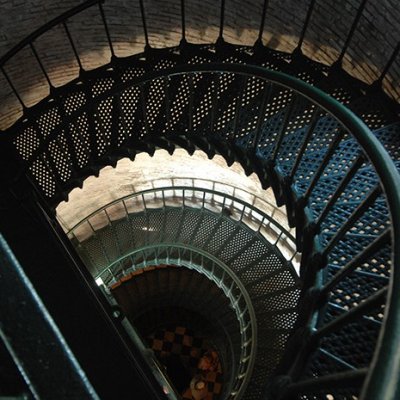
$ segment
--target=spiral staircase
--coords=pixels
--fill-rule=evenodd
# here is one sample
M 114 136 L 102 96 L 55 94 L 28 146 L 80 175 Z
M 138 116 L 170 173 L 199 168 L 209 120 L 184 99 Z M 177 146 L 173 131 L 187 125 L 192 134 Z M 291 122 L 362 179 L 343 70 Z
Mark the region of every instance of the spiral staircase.
M 219 316 L 214 318 L 228 330 L 233 322 L 223 322 L 232 314 L 231 309 L 236 309 L 240 330 L 231 330 L 229 336 L 231 341 L 236 343 L 236 361 L 230 361 L 224 371 L 239 370 L 233 378 L 230 397 L 241 396 L 247 385 L 245 398 L 258 398 L 263 392 L 264 384 L 272 374 L 283 353 L 285 344 L 294 327 L 300 290 L 299 279 L 292 264 L 296 256 L 294 237 L 272 218 L 253 206 L 221 192 L 198 188 L 174 186 L 137 193 L 114 202 L 93 213 L 70 230 L 68 234 L 78 253 L 95 279 L 99 279 L 107 287 L 112 287 L 128 277 L 134 272 L 159 265 L 170 265 L 183 266 L 204 274 L 222 290 L 224 298 L 230 299 L 231 307 L 219 299 L 204 285 L 199 289 L 204 301 L 194 301 L 196 290 L 174 270 L 162 278 L 155 273 L 143 275 L 153 277 L 140 282 L 140 287 L 137 278 L 133 280 L 132 294 L 124 296 L 137 304 L 131 318 L 141 315 L 138 308 L 145 314 L 157 304 L 176 307 L 194 302 L 197 313 L 201 307 L 206 317 L 219 308 Z M 163 284 L 170 288 L 170 297 L 164 295 L 160 301 Z M 194 278 L 192 285 L 201 285 L 200 279 Z M 155 304 L 151 307 L 153 297 L 157 297 Z M 203 305 L 205 299 L 209 306 Z
M 31 312 L 20 313 L 14 299 L 30 304 L 25 298 L 34 291 L 3 243 L 2 261 L 10 266 L 0 278 L 8 288 L 1 298 L 8 312 L 3 317 L 2 338 L 27 383 L 26 391 L 43 393 L 36 398 L 66 398 L 69 386 L 60 379 L 60 367 L 70 368 L 70 397 L 81 398 L 109 398 L 126 398 L 134 377 L 135 390 L 141 398 L 162 398 L 175 396 L 162 372 L 148 358 L 142 344 L 119 315 L 115 316 L 110 288 L 137 270 L 166 264 L 195 269 L 216 283 L 237 314 L 238 336 L 231 360 L 233 374 L 224 397 L 252 399 L 396 399 L 399 395 L 398 344 L 400 328 L 398 288 L 400 210 L 399 145 L 400 124 L 398 104 L 382 91 L 382 82 L 400 50 L 398 45 L 378 80 L 370 86 L 349 76 L 340 65 L 364 9 L 365 1 L 359 6 L 340 58 L 332 67 L 315 62 L 302 54 L 302 42 L 316 2 L 311 1 L 297 49 L 291 54 L 270 50 L 260 41 L 269 2 L 264 3 L 259 39 L 254 46 L 233 45 L 224 40 L 225 1 L 221 2 L 220 36 L 215 44 L 193 45 L 185 39 L 185 1 L 181 2 L 183 39 L 178 47 L 158 49 L 149 47 L 146 16 L 141 0 L 142 22 L 147 44 L 144 53 L 124 58 L 116 57 L 102 2 L 88 1 L 55 19 L 23 41 L 0 60 L 1 69 L 24 114 L 1 135 L 2 191 L 0 229 L 60 329 L 57 348 L 75 354 L 77 362 L 55 357 L 51 386 L 32 355 L 21 349 L 45 342 L 41 329 L 45 322 L 34 320 L 35 309 L 48 321 L 48 313 L 34 296 Z M 65 235 L 55 217 L 54 208 L 90 175 L 98 175 L 103 166 L 115 166 L 119 159 L 145 152 L 151 155 L 160 147 L 172 154 L 176 148 L 204 151 L 210 159 L 219 153 L 229 165 L 237 160 L 247 174 L 256 173 L 263 188 L 272 187 L 278 207 L 285 205 L 289 226 L 297 228 L 295 238 L 261 211 L 222 193 L 211 193 L 226 200 L 216 207 L 207 207 L 205 188 L 182 187 L 180 204 L 165 205 L 167 188 L 160 189 L 161 201 L 152 191 L 150 204 L 145 202 L 146 193 L 134 193 L 132 209 L 127 207 L 127 199 L 119 200 L 122 216 L 110 217 L 107 204 Z M 112 57 L 107 65 L 85 72 L 67 22 L 88 7 L 98 8 Z M 55 88 L 35 47 L 36 39 L 55 28 L 64 28 L 80 69 L 80 75 L 64 86 Z M 28 109 L 4 67 L 24 47 L 29 46 L 49 86 L 49 96 Z M 28 343 L 16 333 L 18 323 L 30 315 L 33 327 Z M 90 350 L 76 331 L 85 318 L 88 332 L 92 332 Z M 284 255 L 282 236 L 294 243 L 289 257 Z M 19 276 L 10 290 L 11 274 L 14 267 Z M 102 356 L 120 367 L 111 372 Z M 100 277 L 105 287 L 102 293 L 93 280 Z M 301 258 L 298 275 L 293 261 L 299 254 Z M 32 261 L 30 254 L 40 254 L 41 262 Z M 107 222 L 92 224 L 101 214 Z M 41 344 L 37 351 L 42 355 L 48 350 Z M 67 313 L 70 306 L 81 319 Z M 116 343 L 112 351 L 104 343 Z M 95 334 L 105 331 L 103 340 Z

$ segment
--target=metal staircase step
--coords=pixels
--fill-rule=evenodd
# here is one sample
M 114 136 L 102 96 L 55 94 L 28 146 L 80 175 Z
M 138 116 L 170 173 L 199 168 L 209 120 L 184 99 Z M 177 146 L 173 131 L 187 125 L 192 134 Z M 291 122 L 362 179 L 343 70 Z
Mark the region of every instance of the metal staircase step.
M 130 214 L 124 219 L 111 221 L 96 232 L 96 237 L 91 237 L 80 244 L 87 258 L 94 249 L 96 256 L 91 258 L 93 263 L 100 262 L 96 270 L 129 252 L 129 248 L 164 242 L 180 243 L 201 248 L 227 264 L 235 272 L 239 273 L 241 280 L 252 298 L 257 320 L 257 328 L 261 333 L 260 344 L 276 343 L 278 351 L 268 363 L 268 367 L 257 370 L 258 379 L 266 379 L 272 371 L 283 350 L 285 341 L 293 328 L 297 315 L 295 307 L 300 293 L 296 275 L 283 257 L 272 244 L 267 243 L 263 237 L 256 232 L 222 214 L 218 215 L 209 211 L 186 207 L 175 208 L 170 206 L 159 208 L 149 208 L 144 212 Z M 165 301 L 167 292 L 170 306 L 177 307 L 184 305 L 191 308 L 206 310 L 212 308 L 214 315 L 225 329 L 231 331 L 237 327 L 238 321 L 227 312 L 230 308 L 228 300 L 214 284 L 206 279 L 199 284 L 194 271 L 183 274 L 181 268 L 163 268 L 142 273 L 132 278 L 132 291 L 129 295 L 143 313 L 157 303 Z M 129 271 L 130 266 L 142 263 L 146 255 L 139 251 L 128 258 L 129 263 L 124 266 Z M 170 252 L 167 257 L 178 259 L 185 254 Z M 240 338 L 232 334 L 232 340 L 240 345 Z M 90 247 L 91 242 L 101 243 L 100 247 Z M 203 262 L 195 255 L 191 262 Z M 158 259 L 161 260 L 167 256 L 160 252 Z M 116 254 L 118 248 L 123 254 Z M 124 236 L 132 237 L 136 240 L 128 239 Z M 145 319 L 140 323 L 145 324 Z
M 389 277 L 383 272 L 378 273 L 374 272 L 364 271 L 366 270 L 354 270 L 353 274 L 362 276 L 371 279 L 378 279 L 376 280 L 383 282 L 381 283 L 388 284 L 389 282 Z M 332 264 L 328 265 L 329 274 L 334 274 L 342 269 L 340 268 L 342 267 Z M 365 267 L 365 264 L 362 266 Z
M 361 368 L 369 365 L 371 361 L 374 351 L 374 345 L 379 334 L 381 324 L 377 321 L 368 318 L 364 316 L 362 318 L 352 323 L 345 326 L 341 329 L 324 337 L 321 342 L 321 347 L 335 358 L 345 364 L 351 365 L 355 368 Z M 342 307 L 337 307 L 336 304 L 329 303 L 325 315 L 323 325 L 333 320 L 338 316 L 348 311 Z

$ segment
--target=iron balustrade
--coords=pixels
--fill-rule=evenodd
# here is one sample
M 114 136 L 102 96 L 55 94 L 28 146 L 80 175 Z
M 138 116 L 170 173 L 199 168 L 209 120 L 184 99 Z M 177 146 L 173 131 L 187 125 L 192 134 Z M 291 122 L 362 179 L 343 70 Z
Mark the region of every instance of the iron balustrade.
M 148 204 L 152 204 L 153 208 L 157 204 L 163 208 L 168 205 L 174 207 L 185 204 L 194 207 L 219 212 L 225 207 L 226 212 L 232 213 L 231 217 L 236 221 L 243 223 L 253 230 L 258 232 L 269 242 L 278 248 L 283 255 L 298 273 L 301 253 L 296 250 L 295 233 L 287 224 L 285 211 L 281 210 L 267 200 L 244 189 L 222 182 L 197 178 L 174 177 L 169 179 L 162 179 L 146 182 L 145 187 L 151 186 L 151 189 L 142 190 L 113 201 L 92 212 L 82 220 L 69 229 L 70 224 L 63 223 L 63 210 L 59 211 L 59 221 L 69 237 L 73 236 L 80 241 L 79 231 L 86 222 L 89 226 L 89 232 L 95 231 L 89 220 L 104 212 L 104 216 L 100 219 L 104 222 L 97 222 L 96 230 L 100 228 L 102 224 L 109 224 L 110 216 L 106 209 L 118 208 L 118 204 L 122 205 L 118 214 L 126 216 L 128 212 L 127 201 L 139 198 L 141 204 L 136 203 L 137 207 L 148 208 Z
M 0 58 L 0 70 L 25 114 L 29 108 L 23 101 L 23 97 L 10 77 L 6 70 L 6 65 L 19 53 L 26 48 L 30 49 L 47 84 L 51 96 L 58 90 L 52 82 L 40 56 L 35 48 L 35 41 L 39 40 L 41 36 L 60 27 L 64 30 L 75 59 L 79 67 L 79 77 L 85 73 L 77 47 L 68 25 L 69 20 L 88 9 L 98 6 L 98 11 L 106 37 L 112 61 L 117 59 L 103 6 L 105 0 L 88 0 L 65 12 L 42 26 L 21 41 Z M 354 19 L 349 31 L 344 39 L 344 43 L 337 59 L 329 68 L 335 70 L 342 69 L 342 62 L 348 50 L 349 45 L 364 13 L 366 1 L 364 0 L 354 10 Z M 311 0 L 298 42 L 293 54 L 302 56 L 302 48 L 304 40 L 315 6 L 316 0 Z M 400 43 L 398 43 L 374 84 L 375 88 L 381 88 L 384 80 L 400 51 Z M 148 27 L 145 6 L 143 0 L 138 0 L 139 4 L 145 42 L 145 55 L 152 50 L 149 40 Z M 254 48 L 263 47 L 262 38 L 264 31 L 266 15 L 270 6 L 269 1 L 265 0 L 263 6 L 260 19 L 259 32 Z M 182 48 L 188 44 L 186 37 L 186 13 L 185 0 L 181 0 L 181 42 L 178 48 Z M 225 0 L 221 0 L 220 9 L 219 35 L 217 41 L 217 45 L 223 46 L 225 42 L 224 38 L 225 12 Z M 80 81 L 78 77 L 73 81 Z
M 36 30 L 10 50 L 0 58 L 0 69 L 13 92 L 24 110 L 28 109 L 27 108 L 11 79 L 6 72 L 5 68 L 7 63 L 22 50 L 27 47 L 29 47 L 34 55 L 42 72 L 45 77 L 50 89 L 51 90 L 55 89 L 51 82 L 40 58 L 34 47 L 34 41 L 41 37 L 44 34 L 58 26 L 62 25 L 65 31 L 77 61 L 80 68 L 80 72 L 83 72 L 82 64 L 74 42 L 70 33 L 67 23 L 68 19 L 97 4 L 102 11 L 101 5 L 105 0 L 88 0 L 83 3 L 55 18 Z
M 285 74 L 254 67 L 239 65 L 210 65 L 177 67 L 174 71 L 153 72 L 127 82 L 116 84 L 109 90 L 105 91 L 70 115 L 43 140 L 42 144 L 25 159 L 25 166 L 31 165 L 47 151 L 48 146 L 70 124 L 82 115 L 93 115 L 101 103 L 116 96 L 120 100 L 114 104 L 126 103 L 133 89 L 139 94 L 138 113 L 143 112 L 143 101 L 150 100 L 140 94 L 145 93 L 153 82 L 161 82 L 160 86 L 171 92 L 173 82 L 185 82 L 189 77 L 193 77 L 193 99 L 205 95 L 195 91 L 202 89 L 201 83 L 214 82 L 213 94 L 220 80 L 237 78 L 241 83 L 245 77 L 256 83 L 259 92 L 274 90 L 273 100 L 289 93 L 296 94 L 290 112 L 286 111 L 283 121 L 287 125 L 280 128 L 279 140 L 273 143 L 271 138 L 259 137 L 259 143 L 255 147 L 253 134 L 246 133 L 236 136 L 236 144 L 230 144 L 229 138 L 231 134 L 226 128 L 215 123 L 216 113 L 211 111 L 224 106 L 222 95 L 211 94 L 212 109 L 198 116 L 191 112 L 184 114 L 182 110 L 159 113 L 156 125 L 145 124 L 144 134 L 135 137 L 133 129 L 125 119 L 124 130 L 126 146 L 151 153 L 156 146 L 172 149 L 176 146 L 199 147 L 209 154 L 221 153 L 228 161 L 239 160 L 247 171 L 256 171 L 265 185 L 272 184 L 279 205 L 287 204 L 289 222 L 297 227 L 297 244 L 303 255 L 300 271 L 305 298 L 314 285 L 321 285 L 320 272 L 324 267 L 339 238 L 349 234 L 357 220 L 384 198 L 377 188 L 370 197 L 362 198 L 358 209 L 337 235 L 337 239 L 332 238 L 328 246 L 322 244 L 322 235 L 328 234 L 325 223 L 341 197 L 349 189 L 349 182 L 355 179 L 359 182 L 366 169 L 375 176 L 385 194 L 391 214 L 393 246 L 392 270 L 394 275 L 400 258 L 397 251 L 398 231 L 399 178 L 396 168 L 379 142 L 368 129 L 353 113 L 321 91 Z M 349 169 L 343 163 L 342 177 L 332 186 L 332 200 L 321 215 L 315 215 L 315 208 L 318 204 L 318 192 L 322 179 L 326 179 L 335 159 L 350 148 L 357 149 L 349 155 L 355 163 L 355 167 Z M 291 164 L 285 153 L 288 139 L 292 136 L 294 129 L 309 128 L 310 122 L 313 129 L 306 130 L 303 143 L 295 157 L 295 164 Z M 321 121 L 329 121 L 331 128 L 326 153 L 314 141 L 319 132 Z M 231 116 L 238 132 L 250 129 L 247 121 L 242 109 L 246 104 L 234 109 L 240 114 Z M 309 324 L 324 304 L 316 301 L 312 309 L 303 307 L 302 323 Z M 298 125 L 293 125 L 299 108 L 309 114 L 319 116 L 318 122 L 307 119 Z M 316 171 L 304 171 L 304 159 L 310 160 L 310 151 L 317 156 Z M 112 162 L 108 155 L 103 159 L 97 156 L 92 160 L 100 165 Z M 193 132 L 188 131 L 188 122 L 184 116 L 194 114 Z M 395 315 L 388 315 L 389 325 L 400 323 Z M 306 357 L 303 353 L 299 359 L 298 371 L 302 370 Z M 166 123 L 165 134 L 158 138 L 152 130 L 163 131 L 162 125 Z M 212 126 L 219 135 L 212 138 L 206 133 Z M 246 153 L 248 147 L 257 149 L 255 158 Z M 120 119 L 124 121 L 124 109 L 115 109 Z M 393 291 L 389 290 L 388 301 L 396 301 Z M 395 331 L 383 333 L 391 337 L 390 342 L 396 337 Z M 254 119 L 259 121 L 260 115 L 252 109 Z M 91 140 L 99 140 L 104 149 L 104 138 L 95 139 L 92 135 Z M 52 196 L 55 189 L 48 189 L 47 197 Z M 161 107 L 167 107 L 170 101 L 164 101 Z M 355 162 L 360 155 L 364 158 L 362 162 Z M 179 136 L 174 130 L 188 133 Z M 299 177 L 302 181 L 303 189 L 298 185 Z M 50 184 L 47 177 L 44 189 Z M 243 98 L 245 94 L 239 92 L 238 97 Z M 396 284 L 392 275 L 391 286 Z M 390 220 L 381 221 L 388 226 Z M 170 114 L 168 122 L 163 118 Z M 264 117 L 264 124 L 268 122 L 268 117 Z M 202 142 L 202 134 L 208 139 Z M 313 224 L 314 219 L 318 220 L 318 225 Z M 304 178 L 304 172 L 311 174 Z M 113 150 L 109 148 L 107 152 L 111 154 Z M 166 93 L 165 100 L 171 97 Z M 57 172 L 53 170 L 52 175 L 56 176 Z
M 5 241 L 2 235 L 0 235 L 0 264 L 2 268 L 0 275 L 0 281 L 3 287 L 1 291 L 1 311 L 0 338 L 11 355 L 26 384 L 27 392 L 11 398 L 29 399 L 56 398 L 61 396 L 95 400 L 100 399 L 88 378 L 59 329 L 56 323 L 49 313 L 32 284 Z M 25 323 L 29 326 L 22 334 L 22 328 Z
M 128 277 L 134 272 L 150 267 L 162 265 L 169 265 L 191 269 L 205 275 L 219 287 L 230 301 L 231 305 L 237 316 L 240 326 L 241 342 L 240 355 L 237 366 L 231 365 L 225 376 L 234 375 L 226 381 L 233 381 L 228 390 L 228 399 L 238 399 L 242 398 L 250 381 L 256 358 L 257 330 L 256 319 L 250 296 L 241 282 L 232 272 L 229 267 L 216 258 L 200 249 L 182 245 L 161 243 L 138 248 L 120 258 L 114 262 L 95 277 L 103 282 L 107 286 L 112 286 L 124 278 Z
M 187 142 L 187 146 L 201 147 L 204 151 L 215 152 L 219 151 L 231 162 L 230 157 L 239 159 L 248 171 L 257 170 L 260 179 L 265 179 L 265 170 L 280 204 L 287 204 L 289 221 L 297 227 L 297 243 L 304 256 L 300 273 L 304 283 L 304 293 L 318 282 L 319 270 L 323 268 L 338 240 L 332 238 L 328 246 L 319 245 L 320 232 L 313 223 L 315 217 L 318 221 L 318 225 L 323 235 L 326 230 L 325 222 L 330 212 L 335 209 L 337 201 L 347 190 L 352 177 L 358 179 L 367 166 L 372 166 L 387 198 L 392 215 L 392 226 L 393 238 L 397 241 L 398 225 L 395 216 L 399 200 L 397 171 L 390 158 L 368 128 L 347 109 L 319 90 L 289 76 L 273 71 L 268 71 L 261 68 L 239 65 L 210 65 L 200 66 L 184 66 L 175 68 L 174 72 L 169 71 L 149 73 L 125 83 L 115 84 L 111 89 L 100 94 L 91 103 L 87 103 L 79 110 L 74 112 L 49 134 L 45 141 L 25 160 L 28 166 L 43 153 L 50 142 L 82 113 L 91 114 L 107 99 L 117 95 L 120 105 L 122 98 L 135 88 L 139 93 L 146 92 L 154 80 L 162 80 L 162 87 L 171 90 L 171 82 L 193 76 L 193 90 L 200 90 L 201 81 L 213 82 L 216 88 L 220 79 L 236 77 L 252 77 L 261 86 L 261 90 L 274 90 L 273 99 L 285 93 L 297 93 L 292 102 L 298 102 L 297 107 L 301 106 L 302 110 L 312 110 L 312 115 L 318 115 L 318 122 L 311 122 L 312 129 L 308 130 L 293 165 L 282 155 L 286 139 L 290 136 L 293 129 L 293 109 L 285 114 L 283 121 L 288 125 L 280 127 L 279 141 L 271 148 L 271 141 L 262 144 L 263 139 L 259 137 L 259 143 L 255 147 L 254 136 L 244 134 L 236 139 L 243 142 L 244 155 L 237 156 L 237 144 L 230 148 L 226 141 L 224 130 L 219 129 L 219 136 L 207 139 L 216 145 L 215 149 L 190 134 L 186 122 L 177 120 L 185 115 L 183 109 L 188 110 L 185 102 L 180 109 L 173 110 L 174 120 L 170 117 L 169 122 L 163 120 L 163 113 L 159 117 L 158 131 L 162 132 L 161 124 L 165 123 L 167 132 L 160 140 L 152 139 L 159 147 L 182 145 L 182 139 Z M 355 154 L 351 156 L 355 163 L 355 167 L 348 170 L 345 166 L 339 183 L 332 186 L 332 200 L 321 215 L 312 214 L 317 203 L 313 197 L 320 185 L 320 181 L 328 176 L 327 169 L 339 154 L 349 148 L 348 143 L 357 148 Z M 368 211 L 377 199 L 382 200 L 382 193 L 374 191 L 372 197 L 361 200 L 361 205 L 356 213 L 342 228 L 338 238 L 349 234 L 357 220 Z M 329 120 L 332 127 L 330 133 L 332 139 L 325 154 L 318 149 L 310 147 L 317 134 L 321 121 Z M 146 125 L 143 138 L 132 139 L 132 128 L 125 124 L 126 144 L 131 143 L 129 147 L 138 145 L 142 149 L 151 152 L 152 144 L 146 141 L 146 135 L 153 135 L 154 126 Z M 318 161 L 317 170 L 312 172 L 306 180 L 298 173 L 304 171 L 304 158 L 309 159 L 309 151 L 313 151 Z M 218 131 L 215 121 L 215 113 L 206 113 L 198 118 L 192 128 L 195 133 L 197 127 L 203 135 L 201 122 Z M 247 146 L 257 149 L 256 155 L 267 160 L 262 170 L 257 165 L 257 159 L 251 159 L 246 153 Z M 243 116 L 232 115 L 237 130 L 250 129 L 243 125 Z M 319 302 L 316 309 L 308 310 L 309 316 L 303 315 L 303 321 L 312 321 L 320 306 Z M 224 99 L 212 94 L 212 109 L 216 110 Z M 189 133 L 174 142 L 173 129 Z M 145 96 L 139 96 L 139 110 L 143 111 Z M 300 177 L 306 185 L 302 192 L 296 183 Z M 398 264 L 399 255 L 394 251 L 393 272 Z M 225 149 L 218 144 L 218 140 L 224 140 Z M 123 108 L 117 110 L 123 121 Z M 361 154 L 363 158 L 363 162 L 355 162 Z M 389 291 L 389 297 L 393 302 L 392 291 Z M 289 162 L 288 175 L 284 171 Z M 302 124 L 309 128 L 308 120 Z M 259 114 L 255 114 L 255 119 L 259 120 Z M 209 115 L 210 125 L 206 123 Z M 236 111 L 242 112 L 239 106 Z M 162 106 L 168 106 L 166 101 Z M 171 97 L 166 94 L 165 99 Z
M 279 203 L 287 205 L 289 222 L 297 228 L 297 243 L 303 254 L 301 277 L 304 283 L 304 298 L 312 297 L 322 284 L 319 271 L 325 268 L 339 237 L 330 238 L 329 245 L 324 247 L 322 237 L 326 229 L 324 223 L 353 179 L 369 166 L 374 171 L 378 186 L 367 199 L 363 198 L 351 218 L 354 223 L 383 197 L 378 191 L 383 190 L 391 214 L 386 222 L 391 234 L 391 266 L 388 260 L 386 268 L 391 270 L 386 315 L 374 358 L 368 370 L 361 398 L 395 398 L 398 388 L 392 377 L 400 375 L 400 369 L 395 356 L 400 336 L 400 317 L 397 312 L 400 306 L 398 270 L 400 261 L 400 196 L 398 190 L 400 182 L 396 168 L 376 138 L 350 111 L 321 91 L 286 75 L 261 68 L 242 65 L 217 64 L 177 67 L 169 71 L 149 73 L 122 83 L 115 84 L 94 99 L 82 75 L 70 83 L 70 88 L 84 86 L 81 92 L 87 101 L 76 110 L 62 117 L 62 122 L 51 127 L 51 132 L 45 137 L 34 135 L 42 129 L 37 122 L 42 113 L 63 107 L 61 103 L 44 102 L 28 110 L 4 67 L 6 63 L 24 47 L 30 46 L 50 88 L 50 100 L 59 95 L 58 89 L 53 87 L 33 42 L 41 35 L 59 24 L 63 26 L 82 72 L 82 66 L 67 25 L 68 18 L 93 5 L 98 3 L 112 56 L 113 48 L 101 2 L 89 1 L 45 25 L 0 59 L 1 70 L 24 111 L 24 116 L 4 135 L 14 143 L 25 171 L 30 174 L 53 205 L 62 199 L 66 192 L 81 182 L 68 177 L 79 176 L 82 182 L 84 177 L 97 172 L 103 165 L 113 164 L 121 155 L 121 149 L 114 143 L 113 149 L 102 142 L 108 142 L 99 133 L 105 126 L 98 114 L 102 102 L 112 99 L 117 122 L 120 117 L 124 131 L 123 143 L 128 149 L 122 155 L 131 156 L 137 151 L 153 151 L 156 146 L 173 151 L 175 146 L 186 146 L 189 152 L 199 147 L 211 155 L 221 152 L 228 161 L 239 160 L 248 171 L 256 171 L 265 187 L 272 184 Z M 246 97 L 249 82 L 254 79 L 276 92 L 272 99 L 284 99 L 288 91 L 296 96 L 282 121 L 278 134 L 263 139 L 262 128 L 270 116 L 264 113 L 270 96 L 263 89 L 261 98 L 255 96 L 251 108 L 237 101 Z M 317 195 L 322 178 L 338 150 L 345 151 L 341 145 L 346 142 L 357 147 L 353 166 L 332 189 L 324 209 L 319 215 L 312 214 L 319 202 L 324 202 Z M 318 122 L 329 117 L 338 122 L 338 127 L 330 129 L 335 139 L 330 143 L 328 152 L 308 178 L 305 192 L 299 189 L 298 184 L 305 177 L 299 171 L 303 161 L 310 155 L 310 147 L 316 156 L 318 151 L 310 145 L 318 129 Z M 218 123 L 219 106 L 223 108 L 223 97 L 218 93 L 219 77 L 231 78 L 233 74 L 238 79 L 240 90 L 231 120 L 233 128 L 231 132 L 224 131 Z M 315 116 L 299 127 L 307 129 L 295 155 L 295 162 L 286 169 L 289 155 L 282 157 L 286 145 L 285 141 L 291 132 L 293 107 L 303 101 L 307 104 L 302 111 L 310 111 Z M 76 157 L 77 137 L 68 139 L 67 151 L 63 147 L 63 131 L 70 132 L 71 126 L 85 118 L 89 118 L 91 154 L 87 163 Z M 165 122 L 162 113 L 157 116 L 155 128 L 149 123 L 146 113 L 147 89 L 155 80 L 160 80 L 164 91 Z M 199 115 L 195 115 L 197 90 L 201 89 L 202 81 L 212 83 L 214 87 L 211 97 L 212 108 Z M 129 90 L 136 90 L 140 97 L 136 123 L 144 116 L 145 121 L 134 126 L 125 118 L 123 100 L 129 99 Z M 177 113 L 173 108 L 173 97 L 178 89 L 172 86 L 181 78 L 189 82 L 190 101 L 181 105 Z M 57 166 L 61 158 L 52 159 L 57 148 L 61 152 L 66 151 L 76 158 L 70 175 L 61 176 Z M 288 390 L 318 387 L 331 380 L 347 382 L 350 375 L 345 375 L 318 378 L 291 386 Z M 310 328 L 310 322 L 327 300 L 321 299 L 310 303 L 301 321 Z M 357 12 L 339 60 L 342 59 L 363 11 L 364 0 Z M 27 149 L 24 134 L 29 128 L 40 144 L 34 149 Z M 398 45 L 376 84 L 380 84 L 400 51 Z M 299 44 L 300 49 L 316 1 L 312 0 Z M 144 4 L 140 2 L 147 47 L 149 50 Z M 341 237 L 350 234 L 355 225 L 347 223 L 339 233 Z M 362 261 L 371 250 L 370 245 L 365 247 L 355 255 Z M 117 60 L 113 57 L 112 63 L 94 73 L 95 78 L 113 67 Z M 268 4 L 265 0 L 259 36 L 261 40 Z M 221 6 L 220 43 L 223 39 L 224 17 L 224 1 Z M 295 363 L 300 371 L 308 355 L 304 352 Z M 358 382 L 366 373 L 364 367 L 351 375 Z M 149 139 L 153 132 L 167 132 L 162 137 Z M 86 137 L 82 133 L 85 128 L 82 123 L 78 137 L 83 143 Z M 185 7 L 182 1 L 183 40 L 184 36 Z M 188 111 L 188 121 L 181 121 L 184 109 Z M 219 133 L 223 141 L 211 137 L 210 133 Z M 299 380 L 298 373 L 292 369 L 292 379 Z M 257 129 L 253 136 L 248 135 L 254 125 Z M 326 288 L 334 285 L 329 280 L 324 283 Z M 356 266 L 352 265 L 345 270 L 354 270 Z M 145 134 L 136 134 L 143 128 Z M 362 157 L 362 161 L 356 161 L 357 157 Z
M 231 388 L 229 390 L 229 398 L 236 399 L 242 398 L 252 375 L 256 354 L 257 333 L 256 318 L 251 299 L 246 289 L 240 280 L 227 265 L 214 256 L 190 244 L 158 243 L 154 244 L 150 241 L 147 245 L 135 248 L 127 253 L 118 249 L 120 256 L 114 260 L 109 259 L 103 243 L 102 247 L 109 264 L 95 275 L 94 279 L 107 287 L 111 287 L 135 271 L 148 267 L 165 264 L 185 267 L 204 274 L 221 288 L 229 299 L 240 323 L 241 335 L 241 353 Z M 183 186 L 172 186 L 145 190 L 116 200 L 93 212 L 73 227 L 67 234 L 77 247 L 106 226 L 110 226 L 114 241 L 118 245 L 119 238 L 113 229 L 113 223 L 126 218 L 130 215 L 141 213 L 147 214 L 161 210 L 185 208 L 197 209 L 200 213 L 205 210 L 223 215 L 227 215 L 239 224 L 257 234 L 262 234 L 273 246 L 287 248 L 286 242 L 291 243 L 292 254 L 286 254 L 288 264 L 292 263 L 298 253 L 294 249 L 295 238 L 271 216 L 253 206 L 227 193 L 199 187 Z M 197 183 L 205 183 L 230 188 L 234 193 L 241 192 L 248 194 L 241 189 L 211 181 L 192 179 Z M 143 226 L 144 234 L 151 229 L 147 223 Z

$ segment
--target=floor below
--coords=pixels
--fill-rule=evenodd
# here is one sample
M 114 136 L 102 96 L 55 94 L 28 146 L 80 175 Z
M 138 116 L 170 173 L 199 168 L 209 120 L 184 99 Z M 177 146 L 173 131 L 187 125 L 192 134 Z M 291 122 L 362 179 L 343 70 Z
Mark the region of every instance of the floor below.
M 191 329 L 181 326 L 174 325 L 159 329 L 153 333 L 147 338 L 149 345 L 155 353 L 161 364 L 165 366 L 168 376 L 178 391 L 181 395 L 183 399 L 192 399 L 217 400 L 222 390 L 223 376 L 221 363 L 219 360 L 218 354 L 212 344 L 205 338 L 197 336 Z M 206 383 L 204 389 L 200 390 L 194 388 L 196 380 Z

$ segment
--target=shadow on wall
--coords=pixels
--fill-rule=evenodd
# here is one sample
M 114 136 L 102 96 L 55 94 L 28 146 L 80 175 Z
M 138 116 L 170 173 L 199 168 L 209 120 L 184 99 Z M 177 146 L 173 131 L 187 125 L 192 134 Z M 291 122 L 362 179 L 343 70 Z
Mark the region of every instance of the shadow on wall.
M 400 39 L 400 29 L 396 29 L 400 18 L 400 9 L 392 2 L 368 1 L 343 61 L 344 68 L 356 77 L 370 83 L 376 79 Z M 354 19 L 359 2 L 351 0 L 340 2 L 330 1 L 316 2 L 305 37 L 302 49 L 307 56 L 319 62 L 330 65 L 337 59 Z M 33 0 L 29 2 L 4 1 L 0 3 L 3 11 L 0 17 L 0 55 L 4 53 L 30 33 L 48 21 L 82 2 L 74 1 L 56 3 L 42 0 Z M 265 20 L 263 42 L 271 48 L 291 53 L 297 46 L 310 1 L 296 1 L 270 1 Z M 115 52 L 119 58 L 142 52 L 146 42 L 143 29 L 139 1 L 105 1 L 104 8 Z M 98 6 L 94 6 L 68 20 L 68 26 L 85 70 L 90 70 L 110 62 L 111 55 Z M 78 76 L 79 67 L 69 43 L 64 27 L 59 25 L 35 41 L 35 47 L 54 87 L 65 84 Z M 147 1 L 144 5 L 148 31 L 148 42 L 153 47 L 178 46 L 182 36 L 181 6 L 179 1 Z M 245 2 L 238 0 L 226 0 L 223 36 L 227 42 L 246 45 L 254 45 L 259 33 L 263 4 L 263 0 Z M 49 87 L 30 47 L 24 49 L 3 67 L 27 106 L 32 106 L 49 94 Z M 193 43 L 213 43 L 218 39 L 220 20 L 220 3 L 211 1 L 189 0 L 185 2 L 186 39 Z M 7 129 L 21 114 L 21 108 L 4 76 L 0 75 L 0 129 Z M 397 63 L 389 72 L 386 87 L 395 98 L 400 93 L 396 83 L 400 68 Z

